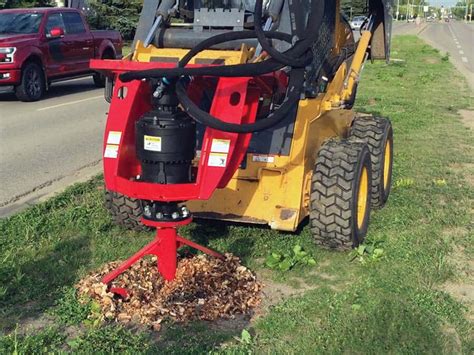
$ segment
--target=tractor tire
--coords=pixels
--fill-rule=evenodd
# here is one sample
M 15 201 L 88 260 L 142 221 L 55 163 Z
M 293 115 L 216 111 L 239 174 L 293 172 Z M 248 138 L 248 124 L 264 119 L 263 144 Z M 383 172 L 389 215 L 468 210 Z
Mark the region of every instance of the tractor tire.
M 149 229 L 141 223 L 142 212 L 140 200 L 131 198 L 116 192 L 106 191 L 105 194 L 105 206 L 112 216 L 116 224 L 130 230 L 139 231 L 144 231 Z
M 32 102 L 40 100 L 44 95 L 46 91 L 46 82 L 44 74 L 42 67 L 38 64 L 34 62 L 29 62 L 23 67 L 21 77 L 21 81 L 19 85 L 15 87 L 15 94 L 18 100 L 25 102 Z
M 370 116 L 362 116 L 355 119 L 349 136 L 367 143 L 371 155 L 372 169 L 372 178 L 371 201 L 372 207 L 377 208 L 383 207 L 386 203 L 390 195 L 392 180 L 393 158 L 393 132 L 390 120 L 385 118 Z
M 366 143 L 350 139 L 344 140 L 333 140 L 325 143 L 319 151 L 312 177 L 311 194 L 311 209 L 310 216 L 311 230 L 316 243 L 326 248 L 341 250 L 349 250 L 356 247 L 362 243 L 367 233 L 370 215 L 370 190 L 372 175 L 370 151 Z

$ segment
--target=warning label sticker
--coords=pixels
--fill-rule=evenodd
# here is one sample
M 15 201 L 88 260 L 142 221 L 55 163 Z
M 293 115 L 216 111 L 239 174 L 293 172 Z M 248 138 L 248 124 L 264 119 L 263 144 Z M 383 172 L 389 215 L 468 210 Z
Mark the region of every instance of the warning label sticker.
M 122 132 L 118 131 L 110 131 L 108 135 L 107 144 L 114 144 L 119 145 L 121 140 Z
M 230 149 L 230 140 L 220 139 L 213 139 L 212 141 L 211 152 L 216 153 L 229 153 Z
M 275 158 L 274 156 L 260 155 L 254 155 L 253 158 L 253 162 L 268 163 L 273 163 L 275 162 Z
M 118 156 L 118 152 L 119 146 L 117 145 L 109 145 L 109 143 L 106 147 L 104 154 L 104 158 L 109 158 L 116 159 Z
M 144 149 L 150 151 L 161 152 L 162 148 L 162 138 L 160 137 L 151 136 L 145 135 L 144 138 Z
M 223 153 L 210 153 L 209 157 L 208 166 L 213 167 L 226 167 L 228 155 Z

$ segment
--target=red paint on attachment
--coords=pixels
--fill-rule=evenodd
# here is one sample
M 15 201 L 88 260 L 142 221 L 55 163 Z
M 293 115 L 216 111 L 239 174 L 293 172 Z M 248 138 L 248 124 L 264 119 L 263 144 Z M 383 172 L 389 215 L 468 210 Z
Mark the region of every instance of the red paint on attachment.
M 135 123 L 145 113 L 151 110 L 151 95 L 149 82 L 138 80 L 127 83 L 121 82 L 117 75 L 123 72 L 159 68 L 173 68 L 176 64 L 155 62 L 147 63 L 125 60 L 94 60 L 90 63 L 92 68 L 116 79 L 104 137 L 104 152 L 114 152 L 105 155 L 103 160 L 104 168 L 104 178 L 107 190 L 117 192 L 136 199 L 166 202 L 179 202 L 191 200 L 208 200 L 217 188 L 225 188 L 245 157 L 251 138 L 251 134 L 240 134 L 220 131 L 207 127 L 202 142 L 200 160 L 194 168 L 196 178 L 194 182 L 186 184 L 157 184 L 140 181 L 135 178 L 141 174 L 141 166 L 136 156 L 135 145 Z M 188 87 L 189 96 L 197 103 L 201 100 L 202 94 L 206 88 L 214 90 L 210 114 L 225 122 L 236 124 L 249 124 L 255 122 L 259 108 L 259 99 L 263 97 L 271 98 L 275 90 L 283 94 L 287 85 L 287 75 L 280 71 L 255 78 L 246 77 L 232 78 L 218 78 L 200 77 L 195 77 Z M 218 258 L 224 259 L 223 255 L 186 239 L 177 234 L 176 227 L 191 223 L 191 218 L 178 222 L 154 222 L 142 219 L 143 224 L 156 228 L 156 236 L 154 240 L 102 279 L 105 284 L 109 284 L 137 261 L 147 255 L 156 255 L 158 259 L 158 270 L 165 280 L 173 280 L 176 272 L 177 251 L 181 246 L 186 245 Z M 128 292 L 122 288 L 112 288 L 109 290 L 125 298 Z M 224 142 L 226 147 L 217 150 L 214 143 Z M 215 163 L 215 157 L 221 157 L 220 163 Z M 193 64 L 187 67 L 198 67 L 207 66 Z
M 114 280 L 128 269 L 139 260 L 148 255 L 155 255 L 158 259 L 157 263 L 159 272 L 166 281 L 172 281 L 175 277 L 177 266 L 177 250 L 182 246 L 187 245 L 217 258 L 224 259 L 224 255 L 186 239 L 178 235 L 176 228 L 191 223 L 192 217 L 185 220 L 176 222 L 156 222 L 142 219 L 142 223 L 148 226 L 156 228 L 156 236 L 154 240 L 120 265 L 113 271 L 103 277 L 102 282 L 108 285 Z M 128 298 L 128 292 L 123 288 L 110 287 L 109 291 L 118 295 L 124 298 Z

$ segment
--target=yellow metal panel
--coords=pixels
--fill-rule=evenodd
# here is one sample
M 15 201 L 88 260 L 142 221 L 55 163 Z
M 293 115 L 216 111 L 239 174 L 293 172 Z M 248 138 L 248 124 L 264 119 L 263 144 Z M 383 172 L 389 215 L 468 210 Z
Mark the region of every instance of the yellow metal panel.
M 242 46 L 241 51 L 223 50 L 206 50 L 197 54 L 189 63 L 194 65 L 196 61 L 203 60 L 224 61 L 225 65 L 230 65 L 244 63 L 250 59 L 253 55 L 253 52 L 246 46 Z M 150 62 L 154 58 L 169 58 L 176 59 L 176 62 L 187 54 L 190 50 L 186 49 L 164 48 L 157 48 L 153 46 L 144 47 L 140 40 L 137 44 L 132 60 L 142 62 Z
M 320 147 L 328 138 L 346 135 L 354 115 L 352 111 L 343 110 L 331 111 L 319 117 L 321 100 L 312 99 L 300 101 L 295 127 L 294 135 L 290 152 L 290 156 L 277 156 L 269 157 L 273 162 L 264 162 L 254 161 L 254 157 L 260 158 L 260 155 L 249 154 L 247 158 L 247 167 L 236 172 L 226 188 L 216 191 L 209 201 L 192 201 L 188 203 L 191 210 L 199 217 L 212 218 L 252 223 L 269 224 L 273 230 L 295 231 L 300 223 L 309 213 L 309 207 L 310 183 L 316 157 Z

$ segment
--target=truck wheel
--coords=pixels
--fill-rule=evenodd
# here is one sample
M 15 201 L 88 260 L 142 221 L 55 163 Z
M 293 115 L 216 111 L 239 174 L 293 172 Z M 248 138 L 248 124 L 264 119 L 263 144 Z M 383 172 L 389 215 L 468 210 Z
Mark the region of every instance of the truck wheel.
M 105 194 L 105 207 L 111 214 L 116 224 L 130 230 L 141 231 L 148 230 L 148 228 L 141 223 L 142 211 L 139 200 L 128 197 L 116 192 L 106 191 Z
M 104 88 L 105 86 L 106 79 L 105 75 L 102 74 L 98 72 L 97 72 L 93 74 L 93 79 L 94 83 L 97 88 Z M 114 55 L 108 51 L 105 53 L 104 53 L 101 59 L 103 60 L 110 59 L 114 59 Z
M 372 170 L 372 176 L 371 201 L 372 207 L 382 208 L 387 201 L 391 190 L 393 161 L 393 132 L 391 122 L 385 118 L 370 116 L 364 116 L 355 118 L 351 131 L 350 136 L 363 141 L 367 143 L 371 154 Z
M 28 62 L 22 70 L 21 81 L 19 85 L 15 87 L 15 93 L 18 100 L 25 102 L 32 102 L 40 100 L 43 96 L 45 92 L 46 88 L 46 83 L 43 70 L 42 70 L 41 66 L 34 62 Z
M 104 88 L 105 86 L 105 77 L 104 75 L 99 73 L 95 73 L 93 76 L 94 85 L 98 88 Z
M 319 151 L 312 179 L 311 207 L 310 218 L 312 233 L 317 244 L 327 248 L 342 250 L 348 250 L 358 246 L 365 238 L 369 224 L 370 208 L 371 164 L 370 153 L 366 143 L 349 139 L 347 140 L 331 140 L 325 143 Z

